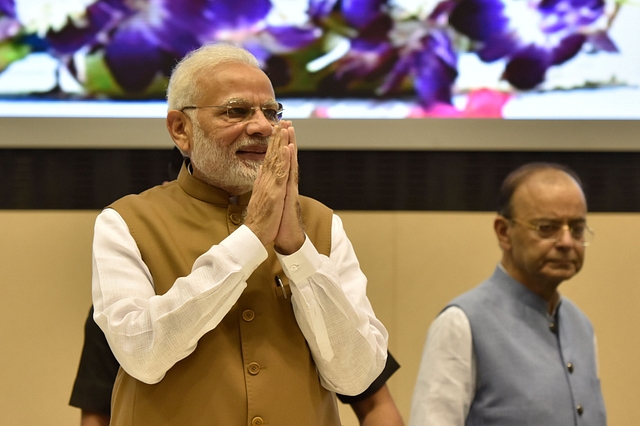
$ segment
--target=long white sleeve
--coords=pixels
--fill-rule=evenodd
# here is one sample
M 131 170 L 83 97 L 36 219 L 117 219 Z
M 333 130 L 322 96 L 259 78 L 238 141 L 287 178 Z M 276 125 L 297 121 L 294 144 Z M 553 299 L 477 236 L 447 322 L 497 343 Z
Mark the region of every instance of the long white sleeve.
M 466 314 L 459 307 L 449 307 L 436 318 L 429 329 L 423 353 L 412 401 L 409 426 L 464 426 L 472 402 L 475 394 L 476 378 L 475 358 L 473 352 L 471 328 Z
M 376 318 L 366 294 L 367 280 L 360 268 L 352 246 L 346 235 L 341 220 L 334 214 L 332 225 L 332 246 L 329 258 L 320 255 L 308 239 L 299 251 L 289 256 L 278 256 L 285 272 L 291 283 L 293 309 L 299 326 L 308 343 L 319 371 L 323 387 L 344 395 L 356 395 L 364 391 L 383 369 L 386 361 L 388 334 L 381 322 Z
M 246 281 L 251 274 L 267 257 L 267 252 L 257 237 L 247 227 L 242 227 L 198 258 L 188 276 L 179 278 L 168 292 L 161 296 L 155 294 L 151 274 L 142 260 L 138 248 L 121 216 L 115 210 L 105 209 L 97 218 L 94 231 L 92 291 L 95 311 L 94 318 L 105 334 L 114 354 L 127 373 L 148 384 L 160 382 L 169 368 L 195 350 L 198 340 L 202 335 L 216 327 L 238 299 L 247 285 Z

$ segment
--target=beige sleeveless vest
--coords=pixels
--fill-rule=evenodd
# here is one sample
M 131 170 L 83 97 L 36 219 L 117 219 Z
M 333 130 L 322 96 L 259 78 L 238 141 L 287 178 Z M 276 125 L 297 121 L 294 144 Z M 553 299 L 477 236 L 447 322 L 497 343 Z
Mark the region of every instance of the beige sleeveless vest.
M 133 378 L 120 369 L 113 391 L 111 426 L 262 426 L 335 426 L 340 424 L 335 395 L 322 387 L 310 351 L 294 317 L 289 286 L 272 247 L 267 247 L 270 256 L 252 275 L 241 297 L 217 327 L 202 337 L 193 353 L 173 366 L 159 383 L 152 385 L 145 384 Z M 177 278 L 189 274 L 197 257 L 222 240 L 241 225 L 250 194 L 242 195 L 236 204 L 229 204 L 228 193 L 206 185 L 190 176 L 184 166 L 177 181 L 117 201 L 112 206 L 125 220 L 153 277 L 157 294 L 165 294 Z M 306 233 L 320 253 L 328 255 L 330 251 L 332 211 L 318 202 L 302 196 L 300 201 Z M 275 283 L 276 274 L 284 281 L 287 298 Z

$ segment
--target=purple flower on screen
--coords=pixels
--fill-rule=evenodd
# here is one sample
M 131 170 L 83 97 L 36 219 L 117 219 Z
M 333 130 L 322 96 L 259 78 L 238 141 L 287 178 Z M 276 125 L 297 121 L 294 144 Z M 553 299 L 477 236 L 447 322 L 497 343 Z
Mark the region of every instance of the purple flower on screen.
M 38 50 L 40 40 L 36 37 L 30 37 L 25 33 L 24 28 L 17 15 L 16 5 L 14 0 L 0 0 L 0 43 L 2 43 L 2 48 L 0 48 L 0 73 L 4 72 L 12 63 L 25 57 L 32 52 Z
M 252 26 L 262 21 L 269 12 L 272 6 L 270 0 L 243 0 L 223 1 L 209 0 L 206 10 L 207 17 L 212 27 L 215 31 L 230 30 L 241 30 Z
M 4 15 L 5 16 L 14 18 L 15 16 L 15 5 L 14 0 L 0 0 L 0 15 Z
M 457 69 L 457 56 L 454 50 L 450 37 L 444 29 L 433 29 L 419 38 L 413 40 L 399 49 L 399 58 L 380 90 L 381 94 L 391 92 L 400 87 L 404 80 L 408 77 L 413 80 L 413 86 L 421 105 L 425 108 L 429 108 L 437 102 L 446 103 L 451 103 L 452 89 L 453 84 L 458 74 Z
M 342 50 L 337 61 L 335 74 L 337 79 L 348 81 L 360 79 L 367 79 L 378 78 L 388 73 L 393 66 L 393 62 L 398 59 L 398 54 L 388 36 L 393 24 L 391 19 L 385 15 L 381 14 L 372 19 L 369 19 L 368 24 L 362 27 L 349 38 L 345 36 L 335 50 Z
M 266 27 L 259 37 L 260 42 L 266 50 L 275 54 L 288 53 L 305 49 L 322 37 L 324 32 L 323 25 L 333 13 L 336 6 L 337 0 L 303 0 L 293 2 L 289 0 L 271 0 L 272 8 L 265 18 Z
M 321 58 L 309 64 L 308 68 L 317 68 L 333 59 L 334 79 L 345 86 L 378 81 L 376 92 L 380 97 L 405 93 L 411 89 L 417 94 L 420 104 L 425 108 L 429 108 L 437 102 L 451 103 L 452 86 L 457 76 L 457 57 L 447 31 L 437 22 L 430 17 L 420 18 L 411 13 L 409 18 L 395 19 L 391 11 L 393 5 L 381 0 L 355 0 L 342 2 L 340 11 L 351 32 L 346 31 L 342 41 L 325 58 Z
M 549 67 L 566 62 L 582 50 L 585 43 L 590 43 L 592 48 L 616 51 L 615 45 L 601 29 L 606 17 L 604 0 L 461 0 L 455 4 L 449 18 L 450 25 L 461 33 L 467 36 L 477 44 L 475 50 L 482 61 L 489 62 L 504 58 L 507 62 L 503 77 L 513 86 L 520 89 L 532 89 L 542 82 Z
M 312 65 L 311 68 L 324 67 L 336 61 L 353 49 L 354 56 L 358 56 L 358 52 L 368 52 L 380 50 L 379 44 L 386 40 L 391 20 L 385 9 L 386 0 L 302 0 L 298 1 L 282 0 L 271 0 L 273 8 L 266 20 L 268 25 L 264 32 L 272 39 L 262 38 L 263 44 L 275 53 L 285 53 L 305 49 L 326 35 L 332 38 L 329 49 L 334 51 L 329 53 L 326 60 L 319 60 L 324 65 Z M 336 42 L 340 38 L 342 42 Z
M 20 29 L 20 25 L 16 19 L 15 9 L 15 5 L 13 0 L 0 0 L 0 41 L 8 39 L 16 35 Z
M 176 62 L 190 51 L 204 43 L 224 39 L 222 35 L 232 33 L 237 34 L 261 21 L 271 8 L 269 0 L 235 0 L 231 2 L 208 0 L 98 0 L 86 9 L 86 17 L 81 24 L 70 23 L 59 31 L 51 31 L 46 34 L 54 52 L 60 55 L 70 55 L 80 50 L 91 51 L 104 51 L 104 61 L 115 80 L 125 91 L 134 93 L 143 91 L 159 76 L 168 76 Z
M 303 0 L 298 2 L 303 5 L 309 17 L 313 20 L 322 20 L 335 12 L 342 16 L 348 25 L 357 28 L 361 28 L 366 26 L 379 16 L 384 13 L 384 7 L 388 0 L 307 0 L 306 2 Z M 271 0 L 277 3 L 277 0 Z
M 178 1 L 174 0 L 147 0 L 134 2 L 123 0 L 98 0 L 86 9 L 86 16 L 82 23 L 70 23 L 59 31 L 48 31 L 47 38 L 55 55 L 69 56 L 81 50 L 86 52 L 103 51 L 106 64 L 117 83 L 127 92 L 141 92 L 159 75 L 168 75 L 175 62 L 189 51 L 200 45 L 197 35 L 209 25 L 205 16 L 207 0 Z
M 387 3 L 386 0 L 343 0 L 341 4 L 341 11 L 347 23 L 355 28 L 360 29 L 365 28 L 385 14 L 383 7 Z
M 437 103 L 451 104 L 452 87 L 457 75 L 457 57 L 449 33 L 438 21 L 438 7 L 423 19 L 416 15 L 411 19 L 391 19 L 391 14 L 382 12 L 385 1 L 370 1 L 368 7 L 362 7 L 363 15 L 358 21 L 368 23 L 360 29 L 359 37 L 354 43 L 356 54 L 368 59 L 369 68 L 368 73 L 372 74 L 375 69 L 370 65 L 375 63 L 371 58 L 375 53 L 379 59 L 376 70 L 387 73 L 377 91 L 381 96 L 401 92 L 410 83 L 422 107 L 428 109 Z M 356 18 L 351 21 L 357 22 Z

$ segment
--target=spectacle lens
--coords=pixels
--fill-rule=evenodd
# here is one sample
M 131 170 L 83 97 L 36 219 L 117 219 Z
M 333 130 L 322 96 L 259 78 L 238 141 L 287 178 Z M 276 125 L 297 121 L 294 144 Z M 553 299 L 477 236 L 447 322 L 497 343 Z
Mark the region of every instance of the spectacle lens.
M 536 225 L 536 230 L 539 236 L 544 239 L 555 238 L 559 239 L 561 235 L 565 228 L 568 228 L 570 234 L 573 239 L 580 241 L 584 239 L 585 235 L 587 229 L 585 224 L 580 224 L 566 225 L 558 223 L 540 223 Z
M 512 221 L 535 231 L 538 237 L 542 239 L 557 241 L 561 239 L 565 229 L 568 229 L 570 235 L 573 240 L 580 243 L 584 246 L 586 246 L 593 240 L 594 234 L 592 230 L 584 223 L 565 224 L 558 222 L 545 222 L 531 223 L 515 219 L 509 219 Z
M 204 106 L 186 106 L 179 109 L 182 111 L 189 109 L 217 108 L 226 110 L 226 116 L 229 122 L 234 123 L 243 121 L 251 117 L 259 108 L 267 120 L 274 125 L 278 123 L 282 118 L 284 109 L 281 103 L 277 103 L 277 106 L 255 106 L 251 107 L 238 105 Z
M 270 106 L 266 107 L 254 107 L 232 106 L 226 106 L 228 119 L 232 122 L 240 122 L 252 116 L 257 109 L 261 109 L 265 117 L 270 123 L 275 124 L 281 120 L 283 111 L 282 104 L 278 103 L 277 107 Z

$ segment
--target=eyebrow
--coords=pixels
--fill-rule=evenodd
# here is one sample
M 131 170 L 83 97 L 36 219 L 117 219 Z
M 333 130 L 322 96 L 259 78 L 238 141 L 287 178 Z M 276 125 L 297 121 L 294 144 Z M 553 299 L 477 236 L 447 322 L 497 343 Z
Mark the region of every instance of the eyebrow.
M 550 218 L 535 218 L 537 219 L 532 219 L 532 221 L 537 222 L 544 222 L 559 223 L 563 223 L 566 221 L 555 218 L 554 219 Z M 568 223 L 586 223 L 586 218 L 582 217 L 578 218 L 570 218 L 566 219 L 567 224 Z
M 232 105 L 237 104 L 245 106 L 248 105 L 252 105 L 252 102 L 244 98 L 230 98 L 225 101 L 224 105 Z M 275 99 L 271 99 L 266 101 L 261 104 L 261 107 L 272 106 L 277 106 L 278 102 Z

